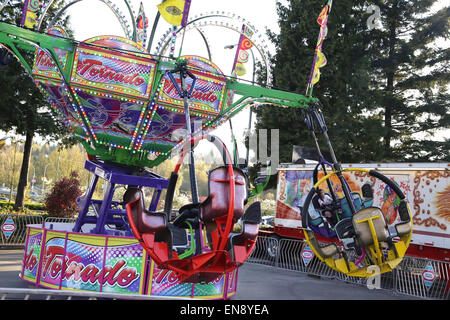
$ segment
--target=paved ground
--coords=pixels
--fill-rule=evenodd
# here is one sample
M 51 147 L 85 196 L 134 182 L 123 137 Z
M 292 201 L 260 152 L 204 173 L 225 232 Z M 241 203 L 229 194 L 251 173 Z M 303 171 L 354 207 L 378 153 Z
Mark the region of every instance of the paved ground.
M 19 278 L 19 273 L 21 272 L 23 256 L 24 253 L 22 249 L 6 250 L 0 249 L 0 287 L 13 288 L 27 288 L 28 284 Z
M 415 298 L 403 295 L 399 295 L 389 291 L 383 290 L 370 290 L 363 286 L 345 283 L 341 281 L 311 277 L 302 273 L 266 266 L 253 264 L 246 264 L 239 269 L 238 284 L 238 289 L 236 294 L 231 300 L 415 300 Z M 27 288 L 31 286 L 19 278 L 23 255 L 23 250 L 19 249 L 11 250 L 0 250 L 0 288 Z
M 313 277 L 303 273 L 275 268 L 268 266 L 252 264 L 246 264 L 239 269 L 238 282 L 238 290 L 232 300 L 336 300 L 413 300 L 416 298 L 384 290 L 371 290 L 364 286 L 346 283 L 338 280 Z

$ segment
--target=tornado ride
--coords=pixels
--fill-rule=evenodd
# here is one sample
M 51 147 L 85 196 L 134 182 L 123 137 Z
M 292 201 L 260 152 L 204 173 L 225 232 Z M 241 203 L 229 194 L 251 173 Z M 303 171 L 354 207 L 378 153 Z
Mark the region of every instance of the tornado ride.
M 41 28 L 51 1 L 26 1 L 21 27 L 0 21 L 0 43 L 3 63 L 10 63 L 12 55 L 19 61 L 70 132 L 84 147 L 88 155 L 85 167 L 92 175 L 88 189 L 78 200 L 78 217 L 76 222 L 29 225 L 22 274 L 23 279 L 39 286 L 62 290 L 82 290 L 213 299 L 227 299 L 236 292 L 238 269 L 250 255 L 256 243 L 261 215 L 260 203 L 254 197 L 262 188 L 259 183 L 250 184 L 246 164 L 238 163 L 236 152 L 231 153 L 220 139 L 209 132 L 230 119 L 244 108 L 266 105 L 301 109 L 320 153 L 315 132 L 324 133 L 332 158 L 332 164 L 324 160 L 320 163 L 325 173 L 311 189 L 302 211 L 302 221 L 306 237 L 315 254 L 332 268 L 351 276 L 368 277 L 370 266 L 378 266 L 381 272 L 390 271 L 400 262 L 408 246 L 412 231 L 410 211 L 405 198 L 396 184 L 374 170 L 368 170 L 370 175 L 387 183 L 401 200 L 400 207 L 401 223 L 388 230 L 379 209 L 359 200 L 350 192 L 339 163 L 334 155 L 318 99 L 312 96 L 312 87 L 319 79 L 319 70 L 327 62 L 321 50 L 332 2 L 328 1 L 318 20 L 321 30 L 306 95 L 271 89 L 271 70 L 266 47 L 252 25 L 244 20 L 238 20 L 239 28 L 233 25 L 236 15 L 214 12 L 183 20 L 180 27 L 172 26 L 159 41 L 154 54 L 149 54 L 154 34 L 147 40 L 148 23 L 142 5 L 136 18 L 127 1 L 132 29 L 123 14 L 109 1 L 101 1 L 112 9 L 124 30 L 125 38 L 117 36 L 98 36 L 79 42 L 69 38 L 64 30 L 55 24 L 67 8 L 80 1 L 70 2 L 57 13 L 44 32 Z M 202 29 L 209 27 L 220 27 L 238 32 L 240 39 L 231 77 L 226 75 L 211 61 L 210 48 Z M 336 206 L 331 209 L 339 221 L 334 227 L 324 227 L 322 216 L 315 217 L 309 204 L 323 181 L 330 186 L 333 175 L 339 177 L 345 197 L 339 200 L 332 194 Z M 194 149 L 202 139 L 218 149 L 223 158 L 223 165 L 208 171 L 208 195 L 204 201 L 199 200 L 195 168 Z M 259 86 L 239 80 L 251 47 L 260 54 L 267 71 L 266 86 Z M 200 32 L 209 58 L 190 55 L 174 57 L 176 39 L 191 31 Z M 181 207 L 176 214 L 171 210 L 177 187 L 178 174 L 186 155 L 188 160 L 192 203 Z M 175 156 L 179 161 L 169 178 L 163 178 L 150 170 Z M 105 185 L 103 199 L 93 199 L 94 190 L 102 179 Z M 113 200 L 116 189 L 123 184 L 127 188 L 122 201 Z M 335 243 L 325 246 L 317 241 L 315 234 L 325 234 Z M 242 226 L 241 234 L 231 232 L 240 218 Z M 144 187 L 153 190 L 151 199 L 144 200 Z M 157 210 L 163 190 L 165 194 L 163 210 Z M 332 172 L 326 173 L 326 164 L 331 166 Z

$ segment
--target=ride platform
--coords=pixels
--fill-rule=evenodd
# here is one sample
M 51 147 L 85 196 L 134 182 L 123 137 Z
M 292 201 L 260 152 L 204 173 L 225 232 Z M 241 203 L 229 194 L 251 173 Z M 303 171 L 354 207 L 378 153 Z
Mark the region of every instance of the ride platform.
M 175 272 L 167 269 L 159 269 L 154 262 L 135 238 L 102 234 L 91 234 L 72 232 L 75 224 L 71 223 L 46 223 L 42 225 L 28 225 L 21 276 L 22 279 L 38 287 L 60 290 L 76 290 L 92 292 L 122 293 L 151 296 L 180 297 L 198 299 L 228 299 L 236 294 L 238 269 L 219 277 L 210 283 L 180 283 Z

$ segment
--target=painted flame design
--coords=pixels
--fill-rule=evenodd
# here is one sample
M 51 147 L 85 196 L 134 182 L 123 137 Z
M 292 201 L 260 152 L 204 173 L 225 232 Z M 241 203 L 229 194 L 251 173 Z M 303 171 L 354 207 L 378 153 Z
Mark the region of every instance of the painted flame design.
M 436 216 L 437 216 L 444 219 L 445 220 L 450 222 L 450 185 L 448 185 L 443 191 L 439 192 L 438 191 L 434 201 L 434 205 L 436 206 L 437 210 Z

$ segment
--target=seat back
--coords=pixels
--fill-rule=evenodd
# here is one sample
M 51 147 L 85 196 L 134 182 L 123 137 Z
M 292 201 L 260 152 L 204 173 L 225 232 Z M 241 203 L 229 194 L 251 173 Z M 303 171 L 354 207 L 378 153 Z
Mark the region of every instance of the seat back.
M 352 216 L 351 210 L 346 197 L 344 197 L 340 199 L 340 203 L 342 210 L 341 219 L 347 218 L 351 218 Z M 360 210 L 363 207 L 362 202 L 360 194 L 356 192 L 352 192 L 351 195 L 352 196 L 356 211 Z
M 132 217 L 137 229 L 141 233 L 147 233 L 159 231 L 164 230 L 167 226 L 167 221 L 164 213 L 148 213 L 145 211 L 143 194 L 140 189 L 136 188 L 137 189 L 129 189 L 124 196 L 124 201 L 127 202 L 127 206 L 131 212 Z
M 227 166 L 221 166 L 209 172 L 209 196 L 200 207 L 200 216 L 203 221 L 207 222 L 219 217 L 227 215 L 229 207 L 230 196 L 229 192 L 230 184 Z M 240 218 L 244 211 L 245 200 L 247 199 L 247 191 L 245 175 L 239 168 L 233 168 L 235 179 L 235 187 L 234 216 L 236 220 Z
M 340 239 L 350 238 L 354 236 L 354 229 L 353 225 L 352 220 L 351 218 L 346 218 L 341 220 L 335 225 L 335 229 L 336 233 Z
M 248 240 L 253 240 L 257 237 L 259 230 L 259 225 L 261 222 L 261 205 L 259 201 L 256 201 L 249 206 L 246 210 L 241 219 L 242 223 L 242 230 L 240 234 L 231 236 L 233 245 L 243 245 Z
M 407 202 L 404 200 L 402 200 L 399 205 L 398 211 L 400 216 L 401 222 L 396 224 L 395 226 L 397 233 L 399 236 L 403 236 L 408 234 L 411 232 L 412 226 L 410 219 L 410 217 L 409 210 L 407 206 Z
M 387 240 L 389 236 L 387 225 L 384 218 L 383 214 L 380 208 L 374 207 L 369 207 L 361 210 L 354 214 L 352 220 L 354 228 L 358 241 L 360 245 L 365 247 L 373 244 L 374 240 L 371 229 L 370 224 L 372 224 L 378 242 L 382 242 Z
M 372 187 L 370 183 L 365 183 L 361 188 L 362 196 L 365 198 L 373 198 L 373 191 Z
M 308 233 L 309 242 L 316 252 L 318 252 L 322 257 L 326 258 L 330 258 L 337 254 L 339 252 L 337 247 L 335 243 L 332 243 L 327 245 L 321 246 L 316 237 L 313 231 L 308 230 L 304 230 Z

